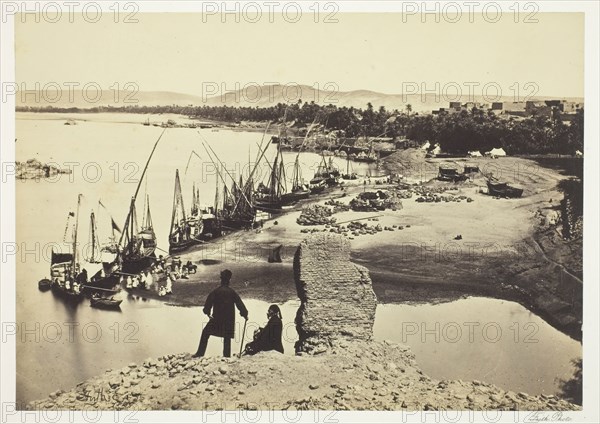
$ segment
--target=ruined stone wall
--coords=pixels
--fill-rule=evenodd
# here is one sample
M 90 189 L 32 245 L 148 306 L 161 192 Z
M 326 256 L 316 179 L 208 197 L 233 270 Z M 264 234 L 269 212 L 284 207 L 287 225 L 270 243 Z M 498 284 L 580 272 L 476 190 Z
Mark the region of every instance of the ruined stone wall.
M 296 350 L 313 354 L 325 352 L 337 340 L 346 338 L 354 340 L 371 340 L 377 301 L 367 269 L 350 261 L 350 245 L 348 240 L 340 235 L 328 233 L 312 234 L 300 244 L 294 257 L 294 274 L 297 292 L 301 302 L 296 318 L 296 325 L 300 340 L 296 343 Z

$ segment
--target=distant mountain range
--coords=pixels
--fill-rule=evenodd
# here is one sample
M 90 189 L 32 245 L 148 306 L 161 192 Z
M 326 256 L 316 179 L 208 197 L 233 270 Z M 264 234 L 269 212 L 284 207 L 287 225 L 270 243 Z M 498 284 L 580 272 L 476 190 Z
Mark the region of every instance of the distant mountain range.
M 313 101 L 318 104 L 331 104 L 348 107 L 365 108 L 369 102 L 376 108 L 383 106 L 389 110 L 404 110 L 409 103 L 413 112 L 430 112 L 441 107 L 448 107 L 449 100 L 440 95 L 437 100 L 433 94 L 423 99 L 420 94 L 403 95 L 399 94 L 387 94 L 367 90 L 341 91 L 318 89 L 305 85 L 268 85 L 258 86 L 254 85 L 247 88 L 218 95 L 206 96 L 180 93 L 163 91 L 141 91 L 134 93 L 130 91 L 118 91 L 110 90 L 102 92 L 98 99 L 92 98 L 97 95 L 92 89 L 85 97 L 81 90 L 73 90 L 71 100 L 68 91 L 49 91 L 37 96 L 31 91 L 16 94 L 16 106 L 52 106 L 62 108 L 74 107 L 79 108 L 89 108 L 101 106 L 112 106 L 116 107 L 132 105 L 147 106 L 189 105 L 194 106 L 233 106 L 264 107 L 272 106 L 278 103 L 294 103 L 300 100 L 307 102 Z M 535 98 L 521 100 L 536 100 L 565 99 L 570 101 L 583 102 L 582 98 L 571 97 L 567 98 L 548 96 L 535 96 Z M 459 99 L 451 99 L 452 101 L 490 103 L 482 96 L 474 96 L 470 100 L 466 95 Z M 514 97 L 504 96 L 495 101 L 514 102 Z

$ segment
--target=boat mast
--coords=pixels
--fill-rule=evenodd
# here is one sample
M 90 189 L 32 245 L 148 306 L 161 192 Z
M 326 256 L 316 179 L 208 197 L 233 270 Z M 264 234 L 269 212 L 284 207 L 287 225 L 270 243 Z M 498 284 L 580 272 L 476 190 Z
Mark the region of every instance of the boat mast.
M 148 197 L 147 192 L 147 178 L 145 181 L 145 187 L 144 204 L 143 211 L 146 211 L 147 206 L 146 202 Z M 142 223 L 141 228 L 144 229 L 146 225 L 146 218 L 145 213 L 142 218 Z
M 234 187 L 237 186 L 237 182 L 222 163 L 210 145 L 203 143 L 203 146 L 209 156 L 210 159 L 213 163 L 217 171 L 219 177 L 224 185 L 224 190 L 227 190 L 227 184 L 224 178 L 217 165 L 217 162 L 221 164 L 222 169 L 229 177 L 232 181 Z M 251 207 L 251 203 L 245 195 L 246 194 L 242 192 L 243 197 Z M 213 159 L 213 155 L 216 157 Z M 212 150 L 212 155 L 211 153 Z
M 92 246 L 92 250 L 90 260 L 91 264 L 96 262 L 96 257 L 95 257 L 97 242 L 96 226 L 95 215 L 93 211 L 92 210 L 90 217 L 91 236 Z
M 175 183 L 174 194 L 172 215 L 171 226 L 171 234 L 173 234 L 174 230 L 179 227 L 179 222 L 177 219 L 177 211 L 179 206 L 181 206 L 182 212 L 183 221 L 187 220 L 186 219 L 185 211 L 183 201 L 180 182 L 179 173 L 178 169 L 176 169 Z
M 153 227 L 151 215 L 149 201 L 149 195 L 147 195 L 147 201 L 146 220 L 146 229 L 154 230 L 153 229 Z
M 124 237 L 127 232 L 130 220 L 131 220 L 132 214 L 135 208 L 135 201 L 137 197 L 140 188 L 150 162 L 153 155 L 157 147 L 159 142 L 167 129 L 164 129 L 155 143 L 146 163 L 139 182 L 138 183 L 136 190 L 132 198 L 132 202 L 126 219 L 123 231 L 119 240 L 118 246 L 121 246 Z
M 125 227 L 129 229 L 124 231 L 129 231 L 128 237 L 130 243 L 134 239 L 135 234 L 137 231 L 137 219 L 135 205 L 135 199 L 133 196 L 131 200 L 129 219 L 127 222 Z M 134 245 L 133 247 L 129 242 L 131 248 L 129 253 L 133 253 Z M 129 225 L 129 220 L 132 222 Z
M 279 162 L 279 167 L 277 175 L 278 190 L 277 197 L 279 197 L 287 192 L 287 188 L 285 172 L 285 166 L 282 153 L 278 146 Z
M 198 209 L 198 201 L 196 197 L 196 193 L 195 182 L 193 182 L 192 193 L 192 199 L 191 214 L 192 216 L 197 215 Z
M 76 271 L 75 270 L 75 267 L 77 263 L 77 240 L 79 213 L 81 201 L 82 194 L 78 194 L 78 200 L 76 216 L 76 221 L 74 229 L 73 246 L 73 255 L 72 272 Z
M 214 203 L 214 212 L 216 217 L 218 212 L 219 208 L 220 198 L 220 191 L 219 182 L 220 176 L 217 176 L 216 181 L 216 187 Z M 215 166 L 215 170 L 217 170 L 216 165 L 213 166 Z

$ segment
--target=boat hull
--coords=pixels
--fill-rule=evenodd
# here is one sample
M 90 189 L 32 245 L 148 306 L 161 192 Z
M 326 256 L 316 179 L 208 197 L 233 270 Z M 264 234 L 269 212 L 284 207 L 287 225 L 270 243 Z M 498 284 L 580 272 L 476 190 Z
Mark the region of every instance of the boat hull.
M 250 229 L 254 228 L 255 224 L 254 218 L 223 218 L 221 221 L 221 229 L 228 230 L 233 230 Z M 259 209 L 258 207 L 255 208 Z
M 373 163 L 377 161 L 377 159 L 371 158 L 364 158 L 356 157 L 352 160 L 356 162 L 369 163 Z
M 117 294 L 120 290 L 120 286 L 119 277 L 117 274 L 112 274 L 103 278 L 95 279 L 89 282 L 82 285 L 82 290 L 85 295 L 90 296 L 94 294 L 109 295 Z
M 310 190 L 299 190 L 297 191 L 293 191 L 293 192 L 282 195 L 282 201 L 284 206 L 286 205 L 295 203 L 301 200 L 303 200 L 309 198 L 310 194 Z
M 144 256 L 137 258 L 130 258 L 124 257 L 122 265 L 122 272 L 126 274 L 138 274 L 143 271 L 150 268 L 157 260 L 157 259 L 153 252 L 151 256 Z
M 38 289 L 41 291 L 47 291 L 51 289 L 52 285 L 52 281 L 46 278 L 41 280 L 38 283 Z
M 198 243 L 201 243 L 220 237 L 222 233 L 221 224 L 216 218 L 212 217 L 212 218 L 203 219 L 203 228 L 201 234 L 197 238 Z
M 58 296 L 62 298 L 66 301 L 73 303 L 79 303 L 84 299 L 84 295 L 82 291 L 80 293 L 76 293 L 66 289 L 57 284 L 53 284 L 51 288 L 53 293 Z
M 178 243 L 171 242 L 169 248 L 169 254 L 182 252 L 188 249 L 197 244 L 201 243 L 201 240 L 190 239 L 185 241 L 177 242 Z
M 95 308 L 104 309 L 120 309 L 120 305 L 122 302 L 122 300 L 114 300 L 98 298 L 92 298 L 90 302 L 90 305 Z
M 524 192 L 522 188 L 513 187 L 506 184 L 494 184 L 488 183 L 488 193 L 493 196 L 505 197 L 510 198 L 520 198 Z

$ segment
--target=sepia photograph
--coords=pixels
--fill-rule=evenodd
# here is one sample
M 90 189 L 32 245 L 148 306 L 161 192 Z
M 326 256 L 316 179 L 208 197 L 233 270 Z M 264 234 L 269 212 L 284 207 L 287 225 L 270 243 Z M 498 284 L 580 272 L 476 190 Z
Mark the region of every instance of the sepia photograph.
M 408 2 L 300 1 L 296 2 L 2 1 L 2 125 L 2 422 L 351 422 L 593 422 L 598 419 L 598 13 L 597 2 Z

